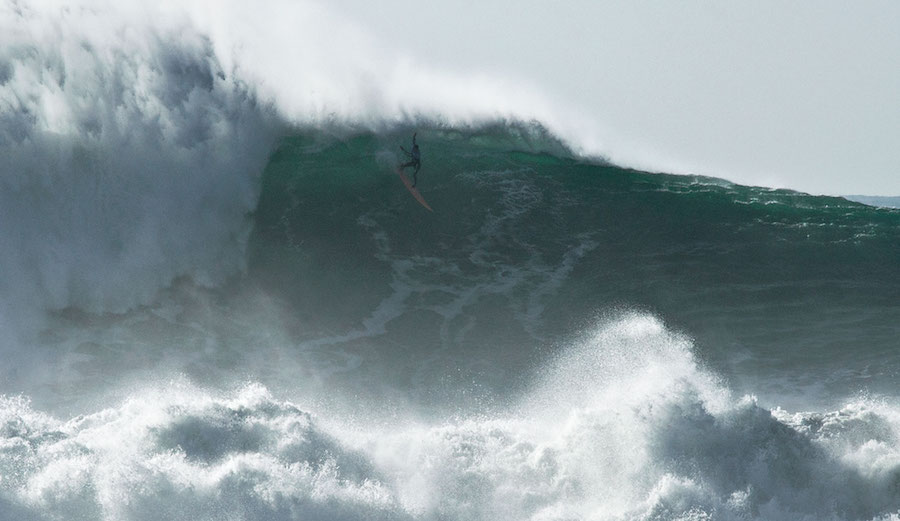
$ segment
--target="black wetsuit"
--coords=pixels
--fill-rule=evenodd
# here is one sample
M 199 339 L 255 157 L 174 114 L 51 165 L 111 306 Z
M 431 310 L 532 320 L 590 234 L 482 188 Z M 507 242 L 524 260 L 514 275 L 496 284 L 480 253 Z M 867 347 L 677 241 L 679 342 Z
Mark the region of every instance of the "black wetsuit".
M 417 183 L 417 174 L 421 166 L 420 157 L 420 153 L 418 145 L 416 143 L 416 135 L 414 132 L 413 141 L 413 146 L 411 152 L 407 152 L 405 148 L 401 147 L 403 151 L 410 159 L 410 161 L 399 166 L 402 169 L 411 166 L 415 167 L 413 175 L 413 182 L 412 187 L 415 187 Z

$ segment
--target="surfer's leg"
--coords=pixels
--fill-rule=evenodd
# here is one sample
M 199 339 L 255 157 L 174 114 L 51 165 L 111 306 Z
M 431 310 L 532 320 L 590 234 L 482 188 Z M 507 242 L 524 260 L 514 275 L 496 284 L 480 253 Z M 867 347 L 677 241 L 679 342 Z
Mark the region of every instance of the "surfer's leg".
M 413 175 L 413 182 L 412 186 L 414 189 L 417 183 L 417 174 L 419 170 L 420 166 L 420 162 L 415 164 L 415 169 Z

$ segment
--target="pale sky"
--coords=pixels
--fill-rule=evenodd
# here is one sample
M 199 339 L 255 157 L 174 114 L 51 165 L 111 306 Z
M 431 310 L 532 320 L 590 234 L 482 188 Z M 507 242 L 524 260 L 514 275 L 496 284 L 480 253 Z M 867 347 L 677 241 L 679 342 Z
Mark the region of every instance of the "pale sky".
M 900 195 L 900 2 L 772 1 L 738 2 L 554 1 L 545 0 L 440 2 L 341 0 L 328 5 L 370 32 L 380 44 L 398 54 L 452 73 L 495 76 L 532 88 L 562 108 L 566 106 L 589 120 L 599 139 L 599 150 L 619 164 L 654 170 L 711 175 L 742 183 L 793 188 L 814 193 Z

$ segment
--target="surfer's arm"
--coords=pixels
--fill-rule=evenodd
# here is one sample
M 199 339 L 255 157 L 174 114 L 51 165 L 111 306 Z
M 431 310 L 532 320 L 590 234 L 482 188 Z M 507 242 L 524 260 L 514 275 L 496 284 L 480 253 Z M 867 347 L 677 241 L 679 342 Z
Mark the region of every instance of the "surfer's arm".
M 408 157 L 412 157 L 410 153 L 411 152 L 406 151 L 406 149 L 404 147 L 400 146 L 401 149 Z

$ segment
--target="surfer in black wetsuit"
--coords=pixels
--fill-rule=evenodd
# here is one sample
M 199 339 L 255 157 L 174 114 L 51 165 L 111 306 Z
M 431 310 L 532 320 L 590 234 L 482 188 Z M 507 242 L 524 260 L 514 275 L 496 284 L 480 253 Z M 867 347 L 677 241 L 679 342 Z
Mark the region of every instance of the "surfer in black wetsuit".
M 418 145 L 416 143 L 416 133 L 414 133 L 413 140 L 413 146 L 411 152 L 409 152 L 401 146 L 401 150 L 410 158 L 409 162 L 400 165 L 400 170 L 410 166 L 416 167 L 413 174 L 413 180 L 412 187 L 415 188 L 417 181 L 417 174 L 421 166 L 420 159 L 420 154 Z

